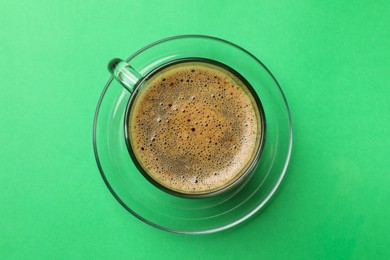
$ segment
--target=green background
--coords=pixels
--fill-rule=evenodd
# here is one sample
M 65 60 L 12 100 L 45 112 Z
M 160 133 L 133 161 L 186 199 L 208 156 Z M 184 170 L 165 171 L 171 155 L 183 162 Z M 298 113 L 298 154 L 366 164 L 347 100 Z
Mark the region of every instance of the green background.
M 390 123 L 390 2 L 386 0 L 370 1 L 267 0 L 259 1 L 74 1 L 12 1 L 2 0 L 0 4 L 0 123 L 0 259 L 132 259 L 155 258 L 202 259 L 336 259 L 390 259 L 390 173 L 389 169 Z M 266 209 L 248 221 L 232 229 L 211 235 L 192 236 L 172 234 L 150 227 L 129 214 L 112 196 L 101 178 L 94 159 L 92 143 L 93 116 L 98 99 L 109 76 L 105 66 L 112 57 L 127 57 L 145 45 L 165 37 L 187 33 L 205 34 L 226 39 L 242 46 L 263 61 L 277 78 L 285 93 L 291 109 L 294 131 L 293 153 L 287 174 L 275 197 Z

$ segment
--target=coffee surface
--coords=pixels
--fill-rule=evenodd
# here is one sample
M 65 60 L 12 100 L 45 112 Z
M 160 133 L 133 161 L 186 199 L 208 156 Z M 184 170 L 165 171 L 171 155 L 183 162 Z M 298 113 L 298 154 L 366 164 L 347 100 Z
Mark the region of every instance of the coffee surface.
M 211 192 L 227 186 L 239 178 L 252 161 L 257 150 L 262 129 L 257 107 L 253 98 L 242 81 L 228 71 L 220 67 L 207 63 L 191 61 L 172 65 L 155 74 L 144 84 L 135 98 L 128 122 L 129 137 L 135 156 L 144 169 L 155 181 L 169 189 L 186 194 L 201 194 Z

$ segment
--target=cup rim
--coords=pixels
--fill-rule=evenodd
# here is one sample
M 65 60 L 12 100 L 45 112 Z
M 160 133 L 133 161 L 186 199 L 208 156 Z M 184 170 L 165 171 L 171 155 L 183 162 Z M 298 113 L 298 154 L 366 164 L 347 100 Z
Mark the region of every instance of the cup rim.
M 221 194 L 245 184 L 245 180 L 249 179 L 256 167 L 259 161 L 265 144 L 266 128 L 266 119 L 262 103 L 256 92 L 248 81 L 238 72 L 226 64 L 207 58 L 190 57 L 186 58 L 181 58 L 167 62 L 155 68 L 137 82 L 131 95 L 127 103 L 124 118 L 124 133 L 126 144 L 126 146 L 131 158 L 139 171 L 146 179 L 159 189 L 172 195 L 184 198 L 191 199 L 209 198 Z M 260 119 L 261 134 L 253 157 L 248 165 L 246 165 L 243 173 L 240 172 L 240 176 L 230 183 L 212 191 L 203 193 L 187 193 L 174 190 L 167 187 L 161 184 L 151 177 L 140 163 L 135 154 L 130 140 L 129 131 L 129 125 L 128 121 L 134 100 L 143 84 L 157 73 L 170 66 L 187 62 L 202 62 L 212 64 L 212 65 L 221 67 L 231 73 L 244 83 L 244 84 L 252 96 L 257 106 Z

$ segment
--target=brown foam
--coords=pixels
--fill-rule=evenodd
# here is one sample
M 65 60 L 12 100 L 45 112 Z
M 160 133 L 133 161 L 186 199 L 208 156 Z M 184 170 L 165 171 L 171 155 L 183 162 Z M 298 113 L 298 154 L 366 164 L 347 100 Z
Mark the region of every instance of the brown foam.
M 210 192 L 225 187 L 241 176 L 252 160 L 257 148 L 261 131 L 260 120 L 255 103 L 245 86 L 239 79 L 224 69 L 207 63 L 197 62 L 187 62 L 170 66 L 155 75 L 144 85 L 134 101 L 133 108 L 129 118 L 129 134 L 131 143 L 136 156 L 142 166 L 154 180 L 169 189 L 189 194 L 196 193 L 200 194 Z

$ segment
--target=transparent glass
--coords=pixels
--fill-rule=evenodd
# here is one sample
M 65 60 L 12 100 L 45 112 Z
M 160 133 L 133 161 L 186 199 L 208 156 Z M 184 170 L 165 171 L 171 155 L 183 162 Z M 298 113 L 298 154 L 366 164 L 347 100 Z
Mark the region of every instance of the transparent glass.
M 242 222 L 263 208 L 273 195 L 283 178 L 289 161 L 292 144 L 292 133 L 290 112 L 284 95 L 276 80 L 267 68 L 254 56 L 240 47 L 227 41 L 207 36 L 191 35 L 185 35 L 168 38 L 154 43 L 143 48 L 128 58 L 125 63 L 117 59 L 110 63 L 110 69 L 122 83 L 109 79 L 99 100 L 94 119 L 93 140 L 96 160 L 103 179 L 113 195 L 124 208 L 141 220 L 153 226 L 164 230 L 178 233 L 195 234 L 210 233 L 226 229 Z M 159 66 L 171 61 L 189 58 L 209 59 L 225 64 L 241 74 L 250 84 L 261 101 L 266 119 L 265 141 L 260 159 L 250 178 L 240 188 L 229 190 L 215 196 L 199 199 L 191 199 L 175 196 L 157 188 L 140 173 L 130 156 L 127 148 L 124 129 L 126 108 L 131 96 L 132 85 Z M 122 75 L 120 67 L 131 65 L 131 75 Z M 119 63 L 118 70 L 114 69 Z
M 244 184 L 254 171 L 260 158 L 264 142 L 265 130 L 265 118 L 261 102 L 256 93 L 250 85 L 243 77 L 224 64 L 218 63 L 216 61 L 196 58 L 185 59 L 181 59 L 166 63 L 162 67 L 158 67 L 147 75 L 143 77 L 124 61 L 116 58 L 109 63 L 109 70 L 118 81 L 128 90 L 132 93 L 132 94 L 127 106 L 124 125 L 125 129 L 125 135 L 129 152 L 135 164 L 140 172 L 157 187 L 174 195 L 189 198 L 203 198 L 217 195 Z M 165 69 L 182 64 L 195 64 L 195 63 L 212 68 L 225 71 L 227 73 L 237 81 L 241 82 L 241 87 L 250 98 L 257 119 L 259 132 L 255 141 L 255 147 L 251 158 L 246 165 L 242 165 L 241 171 L 234 175 L 231 180 L 217 187 L 210 189 L 196 191 L 190 190 L 177 190 L 173 186 L 161 184 L 157 179 L 153 178 L 153 174 L 149 174 L 137 157 L 130 138 L 132 126 L 130 126 L 128 119 L 131 114 L 135 101 L 144 88 L 148 81 Z M 168 91 L 162 89 L 160 91 Z M 180 162 L 181 166 L 184 163 Z M 179 97 L 176 95 L 175 99 Z

